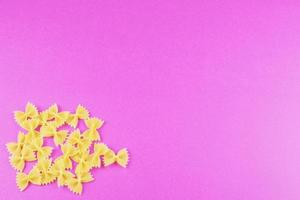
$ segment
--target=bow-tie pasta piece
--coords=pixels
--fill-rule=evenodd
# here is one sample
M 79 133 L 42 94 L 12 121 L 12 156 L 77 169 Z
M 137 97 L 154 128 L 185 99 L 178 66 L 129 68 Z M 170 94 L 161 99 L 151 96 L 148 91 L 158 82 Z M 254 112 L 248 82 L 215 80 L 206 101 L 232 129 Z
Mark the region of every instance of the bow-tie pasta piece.
M 40 132 L 43 137 L 52 137 L 54 138 L 54 142 L 56 146 L 61 145 L 62 145 L 67 137 L 68 133 L 68 131 L 66 130 L 57 130 L 57 128 L 56 127 L 52 125 L 48 125 L 48 126 L 41 127 Z
M 79 171 L 78 169 L 76 173 L 75 171 L 76 177 L 74 178 L 72 178 L 67 181 L 68 183 L 67 182 L 68 187 L 73 193 L 77 194 L 81 194 L 83 189 L 83 187 L 82 183 L 85 183 L 90 182 L 94 180 L 90 172 L 88 171 Z
M 67 140 L 67 143 L 72 145 L 76 146 L 77 150 L 80 151 L 85 151 L 90 148 L 90 147 L 92 143 L 93 142 L 87 139 L 88 138 L 83 137 L 83 135 L 81 134 L 79 129 L 77 129 L 73 131 L 69 136 Z
M 15 154 L 20 153 L 25 143 L 26 138 L 24 133 L 20 131 L 18 134 L 18 141 L 17 143 L 13 142 L 7 143 L 6 145 L 7 149 L 10 154 Z
M 93 154 L 91 154 L 90 158 L 92 167 L 98 168 L 101 167 L 101 161 L 100 156 L 106 155 L 105 154 L 108 149 L 107 145 L 106 145 L 103 143 L 95 143 L 94 146 L 94 150 Z
M 57 127 L 56 121 L 50 119 L 52 118 L 49 115 L 49 113 L 47 109 L 46 111 L 40 112 L 39 115 L 39 120 L 41 127 L 42 129 L 42 127 L 53 126 Z
M 58 187 L 65 186 L 67 185 L 68 181 L 69 180 L 73 178 L 74 176 L 70 171 L 66 170 L 66 166 L 63 160 L 61 159 L 57 159 L 54 163 L 51 168 L 51 172 L 57 179 L 57 181 Z
M 76 110 L 75 114 L 70 114 L 68 119 L 67 120 L 67 124 L 74 128 L 76 128 L 78 123 L 79 118 L 80 119 L 84 119 L 83 120 L 88 118 L 89 116 L 89 111 L 81 105 L 78 105 Z
M 71 158 L 77 163 L 77 166 L 75 170 L 75 172 L 82 171 L 89 171 L 91 169 L 92 165 L 90 158 L 90 155 L 88 150 L 82 152 L 80 152 Z
M 39 138 L 35 138 L 30 145 L 31 150 L 35 151 L 36 153 L 37 151 L 37 158 L 39 159 L 43 158 L 47 158 L 51 155 L 53 148 L 49 146 L 43 146 L 43 138 L 41 137 L 37 137 Z
M 16 180 L 17 185 L 20 190 L 23 191 L 29 184 L 30 183 L 38 185 L 42 184 L 41 183 L 41 179 L 40 172 L 35 168 L 34 168 L 27 174 L 20 172 L 17 173 Z
M 61 150 L 63 153 L 63 155 L 62 155 L 56 159 L 58 160 L 62 160 L 64 164 L 65 169 L 70 169 L 72 168 L 72 164 L 71 157 L 75 156 L 78 152 L 78 150 L 72 145 L 68 143 L 61 145 Z
M 50 120 L 53 119 L 55 120 L 55 123 L 57 127 L 59 127 L 65 123 L 68 118 L 70 113 L 66 111 L 60 112 L 59 113 L 57 104 L 53 104 L 55 105 L 50 106 L 47 111 L 48 113 L 48 117 Z
M 117 154 L 117 155 L 110 149 L 107 150 L 104 156 L 104 165 L 107 166 L 108 166 L 116 162 L 121 166 L 125 168 L 127 168 L 126 167 L 128 163 L 129 158 L 128 153 L 126 148 L 122 148 Z
M 97 118 L 90 118 L 85 120 L 85 123 L 88 128 L 88 130 L 87 130 L 83 133 L 84 137 L 90 140 L 91 141 L 100 141 L 100 136 L 98 131 L 96 130 L 100 128 L 101 128 L 104 122 L 104 121 L 101 120 Z
M 10 156 L 9 159 L 11 166 L 16 170 L 22 172 L 25 166 L 25 162 L 28 161 L 35 161 L 36 159 L 34 152 L 29 148 L 24 146 L 21 151 L 17 153 Z
M 38 112 L 37 108 L 31 103 L 29 101 L 26 105 L 25 112 L 21 111 L 16 111 L 15 110 L 14 115 L 16 122 L 20 125 L 24 124 L 22 123 L 29 119 L 33 119 L 38 117 Z
M 28 141 L 29 142 L 34 139 L 40 137 L 40 135 L 38 131 L 35 130 L 38 128 L 39 124 L 39 120 L 37 119 L 29 119 L 31 120 L 24 121 L 21 126 L 27 131 L 27 135 Z
M 41 184 L 43 185 L 48 184 L 54 181 L 56 178 L 51 169 L 52 165 L 52 159 L 46 158 L 41 158 L 37 163 L 36 165 L 37 171 L 38 169 L 41 175 Z

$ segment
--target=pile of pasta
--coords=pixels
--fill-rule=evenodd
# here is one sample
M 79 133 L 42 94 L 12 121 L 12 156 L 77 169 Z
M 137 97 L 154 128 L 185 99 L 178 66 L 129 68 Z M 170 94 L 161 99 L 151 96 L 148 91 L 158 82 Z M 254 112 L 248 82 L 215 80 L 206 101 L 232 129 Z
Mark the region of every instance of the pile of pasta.
M 10 155 L 9 160 L 10 164 L 17 172 L 16 179 L 17 187 L 22 191 L 26 189 L 29 184 L 44 185 L 57 181 L 58 187 L 65 186 L 71 191 L 76 194 L 81 194 L 83 189 L 83 184 L 94 180 L 90 169 L 104 167 L 108 166 L 116 163 L 122 167 L 126 168 L 129 158 L 126 147 L 116 153 L 105 144 L 101 142 L 99 131 L 104 122 L 100 119 L 94 117 L 90 117 L 89 111 L 81 105 L 77 106 L 75 113 L 71 113 L 66 111 L 59 111 L 58 107 L 55 103 L 46 110 L 41 112 L 31 103 L 27 103 L 25 111 L 14 111 L 15 121 L 27 132 L 19 131 L 17 141 L 5 144 Z M 52 146 L 44 146 L 44 140 L 47 137 L 52 137 L 54 142 L 55 147 L 61 150 L 62 154 L 56 158 L 52 160 L 51 155 L 54 149 Z M 77 127 L 79 120 L 83 120 L 87 129 L 82 132 Z M 34 162 L 32 167 L 28 173 L 23 172 L 27 162 Z M 70 126 L 72 130 L 66 130 L 66 125 Z

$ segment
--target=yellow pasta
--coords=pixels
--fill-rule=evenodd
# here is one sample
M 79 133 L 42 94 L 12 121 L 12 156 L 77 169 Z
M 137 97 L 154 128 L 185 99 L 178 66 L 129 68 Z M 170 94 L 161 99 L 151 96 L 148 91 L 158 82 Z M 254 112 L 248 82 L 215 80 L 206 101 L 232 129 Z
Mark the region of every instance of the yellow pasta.
M 116 162 L 121 166 L 125 168 L 127 167 L 128 162 L 129 158 L 128 153 L 126 148 L 122 148 L 117 154 L 117 155 L 110 149 L 107 150 L 104 156 L 104 165 L 107 166 L 108 166 Z
M 76 146 L 79 151 L 84 151 L 88 149 L 89 149 L 89 146 L 90 148 L 92 142 L 86 138 L 81 134 L 79 129 L 77 129 L 73 131 L 69 136 L 67 140 L 67 144 L 68 143 L 72 145 Z
M 107 145 L 106 145 L 103 143 L 95 143 L 94 146 L 94 150 L 93 154 L 90 155 L 91 165 L 93 167 L 97 167 L 97 168 L 101 167 L 101 163 L 100 156 L 106 155 L 105 154 L 108 149 Z
M 41 184 L 43 185 L 48 184 L 54 181 L 55 179 L 56 178 L 51 169 L 52 165 L 52 160 L 48 158 L 41 158 L 36 165 L 37 171 L 38 169 L 41 174 Z
M 51 172 L 57 179 L 57 181 L 58 187 L 65 186 L 67 185 L 67 181 L 73 178 L 74 176 L 70 171 L 66 170 L 66 166 L 63 160 L 61 159 L 57 159 L 54 164 L 53 164 L 51 168 Z
M 27 174 L 20 172 L 18 172 L 16 178 L 16 182 L 18 187 L 22 192 L 27 187 L 29 183 L 36 184 L 36 185 L 40 185 L 41 183 L 41 176 L 39 171 L 35 168 L 34 168 Z
M 37 109 L 32 103 L 28 102 L 25 109 L 25 112 L 21 111 L 15 111 L 14 114 L 15 119 L 18 124 L 22 126 L 23 123 L 29 119 L 33 119 L 38 117 L 38 113 Z
M 72 168 L 72 164 L 71 157 L 75 156 L 78 152 L 76 148 L 70 144 L 67 143 L 63 145 L 62 144 L 61 149 L 63 153 L 63 155 L 57 158 L 57 160 L 61 159 L 64 163 L 64 165 L 66 169 L 70 169 Z
M 49 126 L 45 126 L 41 127 L 40 132 L 43 137 L 52 137 L 54 138 L 54 142 L 56 146 L 63 144 L 63 143 L 67 137 L 68 131 L 66 130 L 62 130 L 58 131 L 56 127 L 53 125 L 47 125 Z
M 92 141 L 98 141 L 100 140 L 100 136 L 98 131 L 96 130 L 98 129 L 103 125 L 104 121 L 101 120 L 96 118 L 90 118 L 85 120 L 85 123 L 88 128 L 89 129 L 85 131 L 83 135 L 84 135 L 84 137 Z
M 59 188 L 65 186 L 75 194 L 81 195 L 83 188 L 83 183 L 90 182 L 94 180 L 90 170 L 93 168 L 97 168 L 101 167 L 101 158 L 103 158 L 104 166 L 108 166 L 114 163 L 117 163 L 124 168 L 128 165 L 129 156 L 126 148 L 121 149 L 116 155 L 105 143 L 94 143 L 101 140 L 98 130 L 102 127 L 104 121 L 98 118 L 89 116 L 89 111 L 81 105 L 77 106 L 75 114 L 71 114 L 67 111 L 59 111 L 57 104 L 54 104 L 44 111 L 39 112 L 37 108 L 31 103 L 27 103 L 24 111 L 14 111 L 15 122 L 27 131 L 24 133 L 20 131 L 17 138 L 17 142 L 10 142 L 5 145 L 9 154 L 9 163 L 17 172 L 16 179 L 17 187 L 22 191 L 26 189 L 29 184 L 44 185 L 51 183 L 56 180 Z M 51 146 L 44 146 L 44 138 L 53 138 L 54 145 L 60 149 L 62 153 L 53 163 L 51 155 L 54 148 Z M 28 174 L 23 173 L 26 163 L 36 161 L 36 163 Z M 76 128 L 79 120 L 84 120 L 87 129 L 82 132 Z M 74 128 L 70 132 L 62 127 L 65 123 Z M 74 167 L 75 175 L 70 171 Z M 92 154 L 90 153 L 92 144 L 93 146 Z
M 75 170 L 75 172 L 79 170 L 80 171 L 88 171 L 90 170 L 92 166 L 90 158 L 90 155 L 88 150 L 84 151 L 78 153 L 74 156 L 72 158 L 76 163 L 77 161 L 77 166 Z
M 85 183 L 90 182 L 94 180 L 90 172 L 88 171 L 80 171 L 78 169 L 76 173 L 75 171 L 76 177 L 67 180 L 68 189 L 69 188 L 73 193 L 77 194 L 81 194 L 83 189 L 83 187 L 82 183 Z
M 89 117 L 89 113 L 87 109 L 80 105 L 78 105 L 76 110 L 75 114 L 70 114 L 67 120 L 67 124 L 74 128 L 76 128 L 78 123 L 78 120 L 81 119 L 87 119 Z
M 37 158 L 39 159 L 43 158 L 47 158 L 51 155 L 53 148 L 49 146 L 43 146 L 43 138 L 41 137 L 37 137 L 33 139 L 30 145 L 30 147 L 32 150 L 37 152 Z
M 7 150 L 8 150 L 10 154 L 15 154 L 20 153 L 23 147 L 23 146 L 25 143 L 26 138 L 24 133 L 20 131 L 18 134 L 18 141 L 17 143 L 13 142 L 8 143 L 6 144 Z
M 27 132 L 28 130 L 27 136 L 29 141 L 30 141 L 35 138 L 40 137 L 40 135 L 38 131 L 36 131 L 36 130 L 39 125 L 39 120 L 37 119 L 32 119 L 24 121 L 21 125 Z
M 59 113 L 57 104 L 53 104 L 55 105 L 50 106 L 47 111 L 48 113 L 49 120 L 50 119 L 55 119 L 55 122 L 58 127 L 64 124 L 68 118 L 69 116 L 69 112 L 60 112 Z
M 48 110 L 45 111 L 41 112 L 40 112 L 39 116 L 39 120 L 41 127 L 45 127 L 50 125 L 53 126 L 57 127 L 56 121 L 55 120 L 51 120 L 51 118 L 50 118 Z
M 16 153 L 16 154 L 11 155 L 9 159 L 11 166 L 18 171 L 23 171 L 23 170 L 25 166 L 25 162 L 28 161 L 32 161 L 36 160 L 35 154 L 34 153 L 31 149 L 27 147 L 23 147 L 21 151 Z

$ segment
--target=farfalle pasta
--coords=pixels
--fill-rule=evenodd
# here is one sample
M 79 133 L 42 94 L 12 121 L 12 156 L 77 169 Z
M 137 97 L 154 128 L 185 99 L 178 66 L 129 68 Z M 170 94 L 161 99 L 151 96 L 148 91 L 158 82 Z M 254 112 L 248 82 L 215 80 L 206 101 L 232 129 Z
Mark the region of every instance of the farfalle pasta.
M 83 133 L 83 137 L 91 141 L 98 141 L 100 140 L 100 136 L 98 130 L 103 124 L 105 122 L 97 118 L 90 118 L 85 120 L 85 123 L 88 129 Z
M 49 146 L 43 146 L 43 138 L 41 137 L 37 137 L 32 139 L 30 144 L 28 145 L 31 150 L 35 152 L 36 152 L 36 156 L 38 160 L 39 160 L 43 158 L 47 158 L 51 155 L 53 148 Z
M 36 107 L 31 103 L 27 103 L 26 106 L 24 113 L 23 111 L 15 111 L 14 114 L 15 119 L 17 123 L 18 123 L 21 127 L 23 123 L 29 119 L 33 119 L 38 117 L 38 111 Z
M 25 166 L 26 161 L 35 161 L 36 159 L 36 157 L 34 153 L 31 149 L 27 147 L 23 147 L 21 151 L 11 155 L 9 158 L 10 163 L 12 167 L 18 171 L 22 172 Z
M 95 143 L 94 146 L 94 150 L 93 154 L 90 155 L 91 159 L 90 157 L 91 163 L 91 167 L 97 168 L 101 167 L 101 161 L 100 156 L 104 156 L 108 149 L 107 145 L 106 145 L 103 143 Z
M 74 172 L 81 171 L 88 171 L 90 170 L 92 166 L 91 163 L 90 154 L 88 150 L 84 151 L 81 151 L 74 156 L 73 159 L 77 164 L 76 171 Z
M 63 161 L 65 168 L 66 169 L 71 169 L 72 167 L 72 162 L 71 157 L 75 156 L 78 152 L 78 151 L 73 145 L 66 143 L 68 144 L 64 144 L 61 146 L 61 150 L 63 153 L 63 155 L 62 155 L 56 159 L 59 160 L 59 159 Z
M 53 176 L 57 178 L 57 184 L 59 187 L 66 186 L 67 186 L 69 180 L 71 180 L 74 176 L 71 172 L 66 169 L 68 168 L 65 164 L 64 160 L 61 159 L 57 159 L 53 164 L 51 168 L 50 167 L 50 172 Z
M 24 133 L 20 131 L 18 134 L 18 141 L 16 142 L 11 142 L 6 144 L 7 150 L 8 150 L 10 154 L 15 154 L 20 153 L 26 141 L 26 137 Z
M 129 158 L 126 147 L 116 153 L 105 144 L 103 142 L 99 143 L 101 139 L 99 131 L 105 121 L 95 117 L 90 117 L 89 111 L 81 105 L 78 105 L 74 114 L 67 111 L 59 111 L 57 104 L 53 104 L 46 110 L 39 112 L 36 106 L 29 102 L 26 104 L 25 111 L 14 111 L 14 117 L 16 122 L 23 130 L 18 133 L 16 142 L 10 142 L 6 144 L 9 155 L 9 164 L 17 171 L 16 180 L 16 184 L 20 191 L 25 190 L 29 184 L 40 185 L 45 185 L 56 181 L 59 187 L 66 187 L 75 194 L 82 194 L 84 183 L 90 182 L 94 180 L 90 169 L 112 165 L 114 162 L 123 167 L 127 166 Z M 82 131 L 77 128 L 79 120 L 83 120 L 87 130 Z M 53 138 L 54 147 L 44 144 L 44 138 Z M 51 152 L 56 148 L 61 150 L 61 155 L 54 159 Z M 25 165 L 29 162 L 34 162 L 32 168 L 28 173 L 24 172 Z M 68 125 L 74 130 L 64 129 L 63 125 Z
M 80 105 L 78 105 L 76 110 L 75 114 L 71 114 L 69 115 L 67 120 L 67 124 L 74 128 L 76 128 L 79 119 L 88 119 L 89 115 L 89 113 L 87 109 Z
M 50 120 L 53 119 L 54 119 L 57 127 L 61 126 L 62 125 L 65 123 L 69 116 L 69 112 L 67 111 L 60 112 L 59 113 L 57 104 L 53 104 L 55 105 L 50 106 L 47 111 L 48 117 Z
M 129 158 L 128 153 L 126 148 L 122 148 L 116 155 L 113 150 L 109 149 L 105 152 L 104 157 L 104 165 L 107 166 L 108 166 L 116 162 L 117 163 L 121 166 L 125 168 L 127 166 Z
M 90 182 L 94 180 L 90 172 L 88 171 L 86 171 L 76 170 L 75 175 L 76 173 L 76 177 L 73 177 L 67 180 L 67 185 L 70 190 L 76 194 L 81 194 L 83 189 L 83 185 L 81 184 L 85 183 Z
M 18 172 L 16 178 L 17 187 L 22 191 L 27 187 L 29 183 L 36 184 L 36 185 L 40 185 L 41 183 L 41 179 L 40 172 L 35 168 L 34 168 L 27 174 L 22 172 Z
M 63 144 L 66 138 L 67 138 L 68 132 L 67 130 L 57 130 L 57 127 L 54 125 L 49 125 L 41 127 L 40 132 L 43 136 L 44 137 L 53 137 L 55 145 L 57 146 Z
M 67 143 L 72 145 L 76 146 L 77 150 L 81 152 L 85 151 L 85 150 L 89 149 L 92 143 L 92 142 L 83 136 L 83 134 L 81 134 L 79 129 L 77 129 L 73 131 L 69 136 L 67 140 Z
M 37 119 L 29 119 L 31 120 L 27 120 L 21 123 L 21 125 L 27 132 L 27 136 L 29 141 L 33 140 L 31 139 L 39 138 L 40 136 L 38 131 L 35 130 L 38 128 L 39 124 L 39 120 Z
M 44 128 L 48 126 L 53 126 L 58 127 L 58 125 L 57 125 L 55 120 L 52 120 L 52 119 L 49 114 L 49 111 L 48 110 L 44 110 L 46 111 L 40 112 L 39 116 L 39 120 L 41 127 L 41 129 Z
M 41 184 L 43 185 L 48 184 L 54 181 L 56 178 L 52 170 L 51 171 L 52 163 L 52 159 L 46 158 L 42 158 L 40 159 L 39 159 L 35 167 L 40 172 L 41 180 Z

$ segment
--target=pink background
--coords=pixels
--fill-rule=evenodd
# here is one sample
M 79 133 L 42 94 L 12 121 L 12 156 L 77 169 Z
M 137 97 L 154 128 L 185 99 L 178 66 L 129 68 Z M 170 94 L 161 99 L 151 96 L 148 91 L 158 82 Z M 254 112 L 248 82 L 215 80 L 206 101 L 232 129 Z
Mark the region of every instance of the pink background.
M 32 1 L 0 1 L 0 132 L 1 136 L 0 155 L 0 199 L 101 199 L 114 200 L 118 199 L 141 200 L 163 199 L 246 200 L 251 199 L 300 200 L 300 14 L 300 1 L 228 1 L 224 2 L 207 0 L 157 1 L 136 0 L 132 1 L 100 0 L 81 1 L 67 0 Z M 79 198 L 64 188 L 59 189 L 55 183 L 45 187 L 31 186 L 23 193 L 18 191 L 15 182 L 15 172 L 10 166 L 4 144 L 15 140 L 19 129 L 13 119 L 12 111 L 24 108 L 27 101 L 31 101 L 43 110 L 56 101 L 63 110 L 74 110 L 78 103 L 85 105 L 94 116 L 102 117 L 106 122 L 102 130 L 102 140 L 116 150 L 126 146 L 132 155 L 128 169 L 114 167 L 94 171 L 95 182 L 84 185 L 84 194 Z

